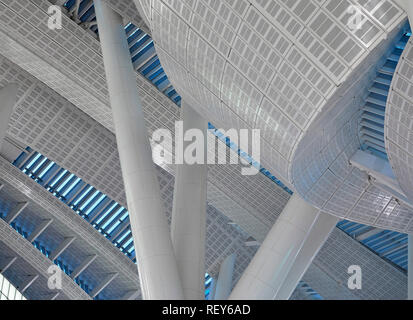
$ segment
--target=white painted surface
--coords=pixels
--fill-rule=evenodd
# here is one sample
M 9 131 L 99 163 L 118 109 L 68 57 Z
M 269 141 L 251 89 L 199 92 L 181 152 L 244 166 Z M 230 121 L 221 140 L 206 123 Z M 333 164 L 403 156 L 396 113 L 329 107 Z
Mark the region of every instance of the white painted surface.
M 248 267 L 230 295 L 229 299 L 234 300 L 270 300 L 274 298 L 280 289 L 290 270 L 299 251 L 305 243 L 309 232 L 318 217 L 318 210 L 307 203 L 295 193 L 290 199 L 280 216 L 275 223 Z
M 184 164 L 176 165 L 176 169 L 172 215 L 171 232 L 172 241 L 177 261 L 178 269 L 183 289 L 185 299 L 196 300 L 203 300 L 205 295 L 205 247 L 206 225 L 206 207 L 207 185 L 207 166 L 204 164 L 186 164 L 184 160 Z M 184 102 L 182 111 L 183 129 L 183 133 L 190 129 L 200 129 L 207 137 L 207 121 L 203 118 L 188 105 Z M 184 142 L 183 146 L 184 150 L 193 142 Z M 204 155 L 206 155 L 206 148 L 204 148 Z
M 340 218 L 324 213 L 320 213 L 317 218 L 302 248 L 299 252 L 287 276 L 275 298 L 275 300 L 285 300 L 289 299 L 294 290 L 321 248 L 338 222 Z
M 220 269 L 215 289 L 214 300 L 227 300 L 231 292 L 234 269 L 236 257 L 235 253 L 226 258 L 222 263 Z
M 183 295 L 171 239 L 167 222 L 161 203 L 159 185 L 156 176 L 141 104 L 138 93 L 136 81 L 136 75 L 133 69 L 128 48 L 122 17 L 107 6 L 104 1 L 95 0 L 95 6 L 106 73 L 122 172 L 135 247 L 141 286 L 144 299 L 182 299 Z

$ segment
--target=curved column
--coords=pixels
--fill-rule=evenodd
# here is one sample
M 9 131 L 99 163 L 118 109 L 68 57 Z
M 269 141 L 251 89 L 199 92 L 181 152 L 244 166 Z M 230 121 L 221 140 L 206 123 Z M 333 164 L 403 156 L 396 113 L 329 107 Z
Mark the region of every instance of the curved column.
M 0 150 L 2 145 L 3 139 L 5 138 L 8 127 L 9 122 L 15 106 L 17 99 L 18 86 L 15 84 L 10 84 L 0 89 Z
M 159 186 L 152 159 L 152 155 L 140 99 L 138 93 L 135 73 L 133 69 L 124 28 L 121 16 L 108 7 L 104 0 L 94 0 L 95 7 L 106 74 L 121 166 L 136 254 L 141 287 L 144 299 L 182 299 L 183 295 L 168 225 L 161 203 Z
M 305 202 L 300 196 L 295 193 L 291 198 L 271 229 L 250 264 L 247 268 L 228 299 L 235 300 L 273 300 L 279 291 L 290 270 L 299 251 L 305 243 L 308 234 L 319 214 L 317 209 Z
M 227 300 L 231 292 L 234 269 L 235 265 L 236 255 L 235 253 L 226 258 L 221 265 L 215 290 L 214 300 Z
M 280 289 L 275 297 L 275 300 L 288 300 L 315 257 L 340 219 L 331 215 L 324 213 L 320 213 L 311 229 L 305 242 L 302 248 L 299 252 L 289 272 Z
M 187 164 L 185 160 L 184 163 L 176 165 L 175 181 L 171 228 L 171 235 L 181 281 L 185 299 L 196 300 L 203 300 L 205 296 L 205 250 L 206 216 L 207 174 L 207 166 L 205 162 L 200 164 Z M 187 106 L 184 101 L 182 111 L 183 127 L 183 132 L 175 132 L 182 143 L 185 133 L 189 134 L 191 130 L 195 129 L 198 133 L 202 133 L 203 137 L 207 137 L 207 121 L 197 113 L 188 105 Z M 183 146 L 183 150 L 193 142 L 184 141 Z M 203 152 L 206 156 L 206 140 L 203 140 L 204 144 Z

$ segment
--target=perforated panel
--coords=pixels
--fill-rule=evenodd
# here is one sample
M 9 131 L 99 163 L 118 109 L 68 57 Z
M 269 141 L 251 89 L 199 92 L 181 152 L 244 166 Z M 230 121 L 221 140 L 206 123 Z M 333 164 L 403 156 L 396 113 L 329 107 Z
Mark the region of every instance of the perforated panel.
M 251 1 L 166 1 L 144 2 L 134 1 L 153 17 L 150 23 L 158 53 L 171 81 L 184 99 L 191 102 L 197 110 L 214 122 L 222 122 L 223 127 L 249 128 L 253 127 L 260 128 L 264 134 L 263 138 L 272 147 L 271 152 L 263 153 L 263 161 L 270 170 L 285 181 L 292 181 L 285 163 L 291 163 L 295 148 L 317 113 L 321 111 L 329 98 L 336 94 L 337 86 L 346 81 L 351 73 L 404 17 L 403 11 L 389 1 L 370 3 L 346 0 L 338 1 L 316 1 L 312 0 L 272 1 L 255 0 Z M 349 28 L 347 8 L 358 4 L 363 22 L 359 30 Z M 204 99 L 208 90 L 216 99 Z M 199 80 L 192 81 L 191 76 Z
M 328 112 L 321 114 L 306 134 L 298 147 L 292 170 L 293 177 L 297 191 L 306 199 L 317 207 L 331 214 L 354 221 L 358 221 L 366 224 L 402 232 L 410 232 L 410 224 L 413 218 L 413 210 L 397 202 L 389 192 L 385 192 L 375 186 L 374 181 L 370 181 L 367 174 L 351 166 L 349 161 L 356 151 L 361 147 L 359 139 L 358 125 L 361 114 L 360 110 L 364 103 L 364 99 L 376 75 L 375 63 L 380 63 L 389 50 L 393 50 L 395 42 L 400 39 L 400 32 L 395 30 L 389 39 L 385 42 L 368 58 L 371 63 L 367 63 L 354 74 L 352 84 L 339 90 L 342 92 L 341 98 L 334 102 Z
M 385 140 L 386 150 L 394 173 L 402 189 L 409 199 L 413 199 L 413 193 L 412 189 L 413 181 L 413 144 L 410 142 L 413 141 L 413 51 L 413 42 L 411 38 L 406 46 L 396 70 L 391 86 L 391 90 L 387 102 L 385 121 Z

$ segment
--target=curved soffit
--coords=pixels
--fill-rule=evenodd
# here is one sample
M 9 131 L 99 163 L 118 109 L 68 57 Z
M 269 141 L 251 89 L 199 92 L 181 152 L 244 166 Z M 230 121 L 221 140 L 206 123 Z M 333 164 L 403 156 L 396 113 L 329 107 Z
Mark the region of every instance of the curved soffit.
M 386 151 L 392 168 L 401 188 L 411 201 L 413 198 L 413 136 L 413 42 L 411 38 L 405 48 L 398 65 L 392 81 L 390 94 L 387 101 L 385 119 L 385 139 Z
M 159 57 L 171 81 L 186 102 L 190 104 L 218 127 L 229 128 L 260 128 L 262 137 L 261 163 L 286 183 L 292 182 L 291 166 L 296 147 L 315 118 L 327 105 L 327 101 L 336 94 L 338 88 L 365 59 L 368 55 L 405 17 L 403 10 L 389 0 L 372 6 L 362 1 L 301 0 L 283 1 L 244 0 L 234 1 L 166 1 L 134 0 L 144 14 L 150 26 Z M 364 23 L 361 29 L 353 31 L 347 26 L 348 16 L 347 9 L 351 4 L 361 7 Z

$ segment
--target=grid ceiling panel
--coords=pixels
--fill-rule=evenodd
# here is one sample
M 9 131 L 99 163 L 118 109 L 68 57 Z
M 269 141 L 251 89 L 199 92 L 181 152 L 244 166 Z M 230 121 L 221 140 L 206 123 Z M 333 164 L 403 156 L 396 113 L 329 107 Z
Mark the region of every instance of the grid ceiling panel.
M 258 113 L 262 110 L 265 96 L 277 107 L 275 101 L 282 93 L 295 100 L 287 106 L 281 105 L 280 109 L 294 125 L 305 131 L 325 104 L 327 99 L 336 94 L 337 86 L 346 80 L 354 69 L 360 64 L 395 25 L 405 17 L 403 11 L 391 2 L 386 1 L 386 6 L 369 6 L 364 3 L 360 8 L 364 21 L 360 30 L 353 32 L 345 21 L 349 17 L 345 13 L 350 6 L 358 3 L 349 0 L 335 1 L 251 1 L 250 5 L 242 6 L 244 1 L 237 2 L 243 9 L 237 11 L 224 3 L 198 0 L 192 6 L 174 1 L 154 1 L 151 8 L 148 2 L 144 3 L 146 11 L 153 11 L 151 25 L 155 42 L 163 64 L 172 82 L 184 99 L 189 101 L 204 115 L 215 115 L 211 122 L 222 120 L 219 117 L 221 107 L 225 121 L 224 125 L 234 125 L 251 127 L 255 125 L 268 132 L 277 128 L 278 119 L 271 123 L 256 121 Z M 195 86 L 202 86 L 216 94 L 215 87 L 210 85 L 211 79 L 221 79 L 220 97 L 224 104 L 210 103 L 205 107 L 202 98 L 193 95 L 193 92 L 202 92 L 201 88 L 193 91 L 194 84 L 190 88 L 188 73 L 193 74 L 199 81 Z M 212 57 L 219 56 L 225 60 L 225 68 L 220 70 L 211 78 L 212 63 L 217 59 L 209 60 L 194 66 L 187 57 L 198 57 L 203 53 L 197 53 L 199 43 L 207 43 L 211 49 Z M 280 150 L 276 140 L 268 140 L 271 134 L 267 134 L 265 138 L 271 146 L 290 162 L 298 142 L 302 136 L 296 137 L 294 142 L 286 143 L 287 150 Z M 273 159 L 262 160 L 273 165 L 269 169 L 278 175 L 291 181 L 291 176 L 281 174 L 284 170 L 277 154 Z M 269 80 L 286 87 L 281 88 L 275 87 L 272 92 L 267 92 Z M 187 50 L 177 53 L 175 47 L 177 42 Z M 383 10 L 392 16 L 378 17 L 378 10 Z M 228 13 L 223 20 L 220 15 L 215 13 L 219 9 Z M 190 35 L 182 43 L 182 36 L 187 34 L 189 29 Z M 264 156 L 273 156 L 268 151 Z M 174 27 L 179 24 L 179 31 Z M 171 39 L 176 40 L 171 45 Z M 227 113 L 231 117 L 227 120 Z
M 411 187 L 413 183 L 413 146 L 411 142 L 413 138 L 413 83 L 412 79 L 413 73 L 413 41 L 411 37 L 405 48 L 398 65 L 391 85 L 391 89 L 388 97 L 385 118 L 385 140 L 386 150 L 394 173 L 402 189 L 409 199 L 413 199 L 413 193 Z
M 353 84 L 349 87 L 344 87 L 340 89 L 343 93 L 341 98 L 325 113 L 319 115 L 316 121 L 318 125 L 312 126 L 298 147 L 292 171 L 297 191 L 315 206 L 331 214 L 354 221 L 358 221 L 366 224 L 403 232 L 411 232 L 410 225 L 413 218 L 413 210 L 401 203 L 396 202 L 394 196 L 376 187 L 366 174 L 357 169 L 350 166 L 349 161 L 355 152 L 361 148 L 359 137 L 359 121 L 368 91 L 377 74 L 374 63 L 382 64 L 398 42 L 405 29 L 402 25 L 400 29 L 396 29 L 388 39 L 370 58 L 371 64 L 366 63 L 354 76 Z

